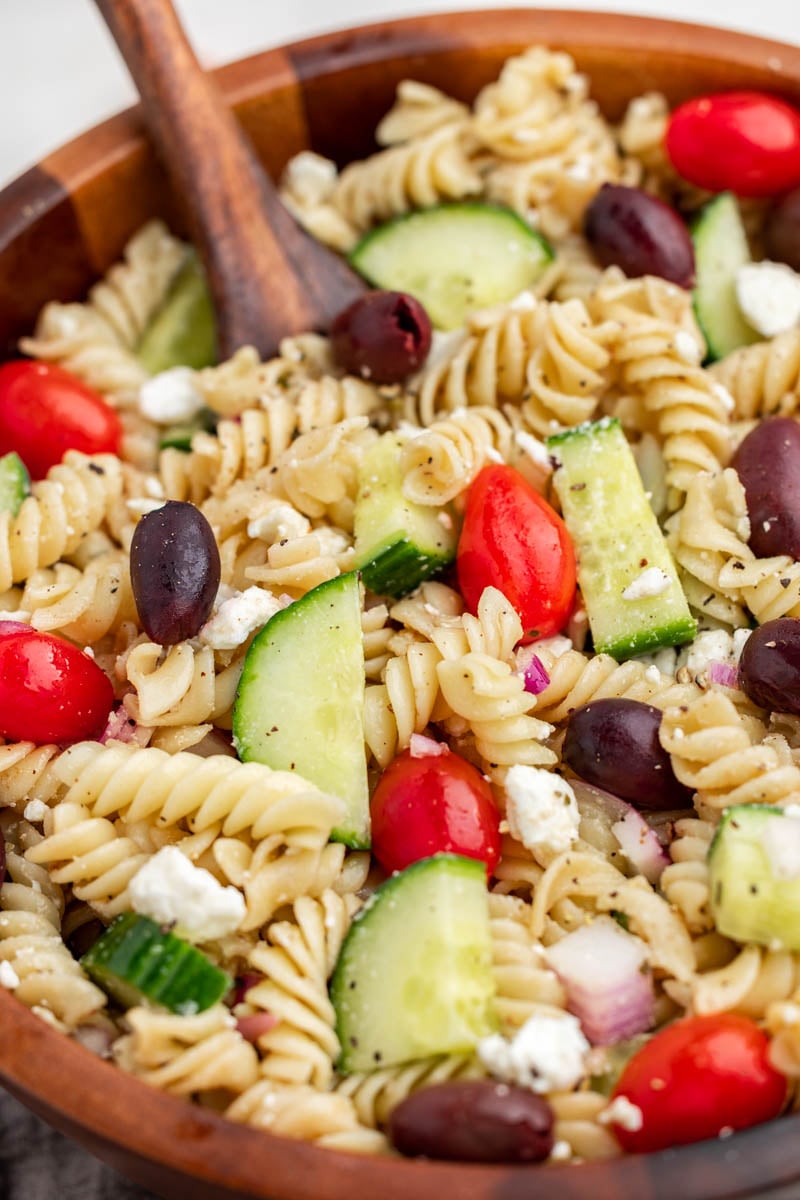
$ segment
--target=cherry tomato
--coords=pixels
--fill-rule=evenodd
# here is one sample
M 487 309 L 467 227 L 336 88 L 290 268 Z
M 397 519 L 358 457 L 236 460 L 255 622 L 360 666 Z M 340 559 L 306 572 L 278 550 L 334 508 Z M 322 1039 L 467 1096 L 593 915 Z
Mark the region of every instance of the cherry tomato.
M 373 852 L 385 870 L 391 872 L 403 869 L 412 863 L 440 852 L 448 852 L 484 860 L 491 875 L 500 857 L 499 815 L 489 784 L 475 767 L 445 748 L 445 752 L 438 756 L 412 757 L 409 751 L 402 752 L 383 772 L 371 802 Z
M 470 488 L 457 554 L 457 572 L 462 593 L 468 609 L 475 612 L 483 590 L 492 585 L 503 593 L 519 615 L 525 631 L 523 641 L 550 636 L 560 631 L 566 623 L 572 610 L 576 586 L 576 567 L 574 550 L 564 522 L 551 506 L 511 467 L 499 464 L 484 467 Z
M 648 1152 L 719 1136 L 723 1129 L 739 1130 L 773 1119 L 781 1113 L 787 1096 L 787 1080 L 768 1062 L 768 1038 L 750 1018 L 729 1013 L 693 1016 L 674 1022 L 652 1038 L 627 1062 L 613 1094 L 625 1096 L 642 1111 L 643 1125 L 638 1131 L 615 1126 L 615 1134 L 626 1152 Z
M 50 635 L 27 629 L 0 638 L 0 736 L 15 741 L 31 741 L 39 744 L 56 743 L 61 744 L 97 737 L 104 729 L 114 701 L 113 688 L 108 678 L 95 662 L 75 646 Z
M 106 452 L 119 453 L 122 433 L 119 417 L 98 394 L 69 373 L 54 365 L 28 361 L 16 361 L 0 365 L 0 455 L 13 451 L 19 454 L 33 479 L 43 478 L 51 467 L 60 462 L 68 449 L 75 449 L 87 454 Z
M 714 192 L 729 190 L 741 196 L 776 196 L 800 183 L 800 111 L 783 101 L 764 93 L 744 91 L 733 91 L 693 99 L 674 109 L 665 135 L 668 157 L 679 174 L 691 183 Z

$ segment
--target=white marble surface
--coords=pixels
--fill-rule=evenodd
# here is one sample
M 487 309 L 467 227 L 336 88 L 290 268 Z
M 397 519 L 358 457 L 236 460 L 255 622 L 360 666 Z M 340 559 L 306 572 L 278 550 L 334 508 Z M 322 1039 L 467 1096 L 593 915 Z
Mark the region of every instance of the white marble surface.
M 134 91 L 91 0 L 0 0 L 0 186 L 65 140 L 133 101 Z M 328 0 L 176 0 L 203 63 L 214 66 L 265 47 L 337 27 L 422 12 L 488 6 L 488 0 L 339 0 L 334 5 Z M 560 7 L 628 11 L 722 25 L 793 42 L 800 42 L 800 9 L 795 0 L 563 0 Z M 515 0 L 500 0 L 511 7 Z

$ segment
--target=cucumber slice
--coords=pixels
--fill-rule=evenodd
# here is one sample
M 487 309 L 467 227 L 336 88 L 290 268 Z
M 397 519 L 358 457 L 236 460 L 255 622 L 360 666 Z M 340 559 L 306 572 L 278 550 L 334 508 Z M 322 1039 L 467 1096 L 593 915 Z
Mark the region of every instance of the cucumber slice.
M 346 1073 L 382 1068 L 433 1055 L 468 1052 L 495 1029 L 494 985 L 485 863 L 448 853 L 419 861 L 387 880 L 375 893 L 353 923 L 343 945 L 331 983 L 331 996 L 337 1015 L 337 1030 L 342 1048 L 339 1070 Z
M 365 675 L 361 615 L 361 593 L 358 573 L 352 572 L 323 583 L 271 618 L 249 648 L 233 708 L 233 737 L 241 760 L 260 762 L 274 769 L 294 771 L 345 802 L 345 819 L 331 837 L 357 849 L 369 847 L 369 802 L 363 722 Z
M 773 946 L 777 943 L 787 950 L 800 952 L 800 820 L 776 807 L 756 804 L 734 806 L 726 810 L 710 847 L 708 857 L 711 909 L 719 932 L 737 941 Z
M 214 364 L 217 358 L 215 317 L 203 270 L 195 254 L 191 253 L 175 278 L 164 303 L 154 316 L 143 334 L 137 349 L 138 359 L 153 376 L 173 367 L 183 365 L 198 369 Z
M 30 475 L 19 455 L 12 451 L 0 458 L 0 512 L 9 512 L 12 516 L 16 516 L 25 498 L 30 494 L 31 488 Z
M 730 191 L 718 195 L 703 208 L 693 225 L 692 230 L 695 251 L 696 283 L 693 294 L 695 316 L 707 343 L 707 361 L 711 362 L 724 357 L 735 349 L 759 340 L 759 336 L 745 320 L 740 311 L 736 295 L 735 280 L 738 268 L 750 262 L 751 256 L 736 197 Z
M 216 425 L 216 415 L 212 410 L 204 408 L 192 420 L 166 427 L 161 432 L 159 442 L 159 449 L 173 448 L 186 452 L 191 451 L 191 440 L 197 432 L 212 432 Z
M 182 1015 L 190 1015 L 203 1011 L 219 1001 L 232 985 L 232 979 L 194 946 L 162 928 L 148 917 L 132 913 L 125 913 L 118 916 L 80 960 L 81 966 L 95 983 L 126 1008 L 148 1002 Z
M 633 455 L 618 419 L 604 418 L 549 437 L 547 447 L 557 463 L 553 482 L 561 503 L 563 516 L 576 548 L 579 582 L 589 620 L 596 651 L 607 653 L 620 660 L 693 639 L 696 629 L 670 553 L 646 495 Z M 647 571 L 658 569 L 669 579 L 665 590 L 635 599 L 623 599 L 623 593 Z
M 403 497 L 399 460 L 403 441 L 394 433 L 386 433 L 365 454 L 359 477 L 359 488 L 354 515 L 356 562 L 362 573 L 366 586 L 376 593 L 399 597 L 413 590 L 424 580 L 441 570 L 455 559 L 457 533 L 452 515 L 448 510 L 420 505 Z
M 476 202 L 441 205 L 401 216 L 369 232 L 350 253 L 349 262 L 374 286 L 407 292 L 423 303 L 434 325 L 444 330 L 462 327 L 469 311 L 509 301 L 536 282 L 554 255 L 550 245 L 515 212 L 499 206 Z

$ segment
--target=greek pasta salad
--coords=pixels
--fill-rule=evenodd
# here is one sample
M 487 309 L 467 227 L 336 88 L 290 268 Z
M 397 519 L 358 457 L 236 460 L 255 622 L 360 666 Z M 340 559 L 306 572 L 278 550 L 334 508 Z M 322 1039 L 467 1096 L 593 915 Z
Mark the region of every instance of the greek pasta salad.
M 509 60 L 470 108 L 426 84 L 406 80 L 376 133 L 381 150 L 343 169 L 308 151 L 290 161 L 281 186 L 286 204 L 310 233 L 348 257 L 372 289 L 338 316 L 329 334 L 292 337 L 269 362 L 248 347 L 216 363 L 213 313 L 196 255 L 156 220 L 139 231 L 84 303 L 48 303 L 17 360 L 0 365 L 0 983 L 42 1018 L 142 1080 L 257 1128 L 338 1150 L 492 1162 L 576 1162 L 724 1136 L 791 1110 L 800 1077 L 800 111 L 762 92 L 704 95 L 671 111 L 658 93 L 636 97 L 617 126 L 604 120 L 570 57 L 536 46 Z

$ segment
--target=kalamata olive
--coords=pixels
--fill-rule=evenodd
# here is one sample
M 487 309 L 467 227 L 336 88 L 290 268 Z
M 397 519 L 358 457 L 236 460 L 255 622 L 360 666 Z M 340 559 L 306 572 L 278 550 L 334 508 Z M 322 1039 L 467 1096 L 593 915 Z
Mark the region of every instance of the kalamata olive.
M 410 1095 L 395 1108 L 390 1117 L 389 1136 L 395 1148 L 405 1155 L 470 1162 L 538 1162 L 548 1157 L 553 1145 L 553 1113 L 548 1103 L 541 1097 L 528 1090 L 487 1079 L 457 1081 L 424 1088 Z
M 755 704 L 769 710 L 800 715 L 800 619 L 787 617 L 766 622 L 751 633 L 743 648 L 738 667 L 738 682 L 741 689 Z
M 609 698 L 592 701 L 574 710 L 569 720 L 562 750 L 563 759 L 577 775 L 583 779 L 628 801 L 637 808 L 649 810 L 670 809 L 691 805 L 693 794 L 676 779 L 669 756 L 659 743 L 660 710 L 636 700 Z
M 787 554 L 794 559 L 800 558 L 800 424 L 788 417 L 772 417 L 762 421 L 744 438 L 733 457 L 731 464 L 737 472 L 745 491 L 751 528 L 749 546 L 758 557 L 768 557 Z
M 192 503 L 169 501 L 161 507 L 143 516 L 136 527 L 131 545 L 130 558 L 131 583 L 140 620 L 149 637 L 160 644 L 169 645 L 195 636 L 210 615 L 220 582 L 221 568 L 219 552 L 211 527 L 205 516 Z
M 602 266 L 618 265 L 629 278 L 655 274 L 688 289 L 693 285 L 695 273 L 694 249 L 688 230 L 678 213 L 662 201 L 636 188 L 616 184 L 604 183 L 585 212 L 584 233 Z
M 427 357 L 431 346 L 432 326 L 426 310 L 414 297 L 400 292 L 376 290 L 366 293 L 337 316 L 330 330 L 332 350 L 337 364 L 347 371 L 379 384 L 399 383 L 419 369 Z
M 764 239 L 766 252 L 769 259 L 786 263 L 800 273 L 800 187 L 791 191 L 780 199 L 767 217 L 764 228 Z

